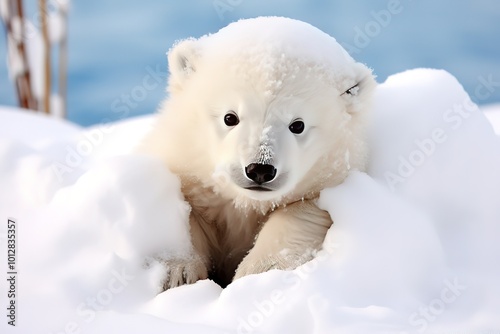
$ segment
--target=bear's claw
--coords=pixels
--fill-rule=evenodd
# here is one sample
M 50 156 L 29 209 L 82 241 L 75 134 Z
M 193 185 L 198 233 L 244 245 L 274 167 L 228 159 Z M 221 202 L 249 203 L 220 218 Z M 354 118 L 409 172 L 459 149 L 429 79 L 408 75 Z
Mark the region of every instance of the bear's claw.
M 162 285 L 163 291 L 172 288 L 187 284 L 192 284 L 199 280 L 208 278 L 208 274 L 207 269 L 201 258 L 197 256 L 194 257 L 169 259 L 165 261 L 167 272 L 166 278 Z

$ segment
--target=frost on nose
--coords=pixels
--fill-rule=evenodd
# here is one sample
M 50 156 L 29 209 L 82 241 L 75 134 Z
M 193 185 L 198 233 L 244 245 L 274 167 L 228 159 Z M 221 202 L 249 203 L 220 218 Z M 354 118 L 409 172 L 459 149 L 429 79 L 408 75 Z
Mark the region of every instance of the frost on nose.
M 261 164 L 268 164 L 272 166 L 274 153 L 271 142 L 272 142 L 271 136 L 272 130 L 272 126 L 269 126 L 263 129 L 262 134 L 260 138 L 260 144 L 258 149 L 256 163 Z
M 260 145 L 259 148 L 258 152 L 257 161 L 255 161 L 259 164 L 267 164 L 272 165 L 273 161 L 273 157 L 274 153 L 272 147 L 268 145 Z

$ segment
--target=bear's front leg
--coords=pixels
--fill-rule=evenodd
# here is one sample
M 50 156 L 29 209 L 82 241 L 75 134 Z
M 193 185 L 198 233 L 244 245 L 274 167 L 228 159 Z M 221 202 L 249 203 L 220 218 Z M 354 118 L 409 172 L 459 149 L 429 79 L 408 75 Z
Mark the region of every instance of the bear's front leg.
M 191 240 L 193 248 L 190 254 L 182 257 L 174 257 L 163 261 L 167 269 L 167 273 L 163 285 L 163 290 L 165 290 L 187 284 L 195 283 L 196 281 L 208 278 L 208 272 L 207 268 L 210 268 L 210 252 L 205 232 L 200 225 L 193 211 L 190 216 L 190 230 Z
M 315 251 L 320 249 L 328 230 L 332 224 L 332 220 L 327 212 L 318 208 L 312 199 L 293 203 L 270 214 L 269 218 L 258 235 L 254 246 L 240 264 L 237 269 L 233 280 L 251 274 L 261 273 L 273 269 L 292 270 L 313 258 Z

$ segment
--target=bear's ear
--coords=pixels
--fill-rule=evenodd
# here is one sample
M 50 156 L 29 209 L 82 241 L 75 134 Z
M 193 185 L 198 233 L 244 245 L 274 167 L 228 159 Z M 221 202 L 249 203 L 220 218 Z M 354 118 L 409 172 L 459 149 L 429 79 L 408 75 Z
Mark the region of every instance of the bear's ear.
M 352 82 L 355 83 L 343 88 L 346 90 L 340 94 L 346 103 L 348 114 L 355 114 L 360 112 L 367 111 L 370 107 L 375 88 L 377 84 L 371 70 L 362 64 L 356 62 L 357 71 L 357 75 Z
M 187 39 L 177 43 L 168 53 L 168 59 L 170 75 L 169 84 L 170 90 L 181 90 L 185 81 L 197 70 L 195 64 L 198 57 L 197 39 Z

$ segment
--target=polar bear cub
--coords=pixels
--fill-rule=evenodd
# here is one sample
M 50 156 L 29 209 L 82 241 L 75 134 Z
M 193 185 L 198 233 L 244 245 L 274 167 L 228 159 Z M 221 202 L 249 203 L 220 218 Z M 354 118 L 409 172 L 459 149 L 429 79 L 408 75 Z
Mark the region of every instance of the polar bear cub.
M 189 221 L 193 252 L 186 256 L 164 260 L 168 271 L 163 287 L 167 289 L 210 277 L 223 286 L 240 277 L 275 269 L 293 269 L 311 259 L 321 247 L 327 231 L 332 223 L 329 214 L 315 206 L 321 189 L 341 183 L 351 169 L 364 170 L 367 159 L 365 136 L 366 118 L 373 90 L 376 84 L 370 69 L 352 59 L 333 37 L 304 22 L 280 17 L 261 17 L 232 23 L 214 34 L 179 42 L 168 53 L 170 75 L 168 87 L 169 96 L 162 106 L 156 125 L 141 145 L 141 150 L 164 160 L 166 167 L 180 178 L 183 195 L 192 208 Z

